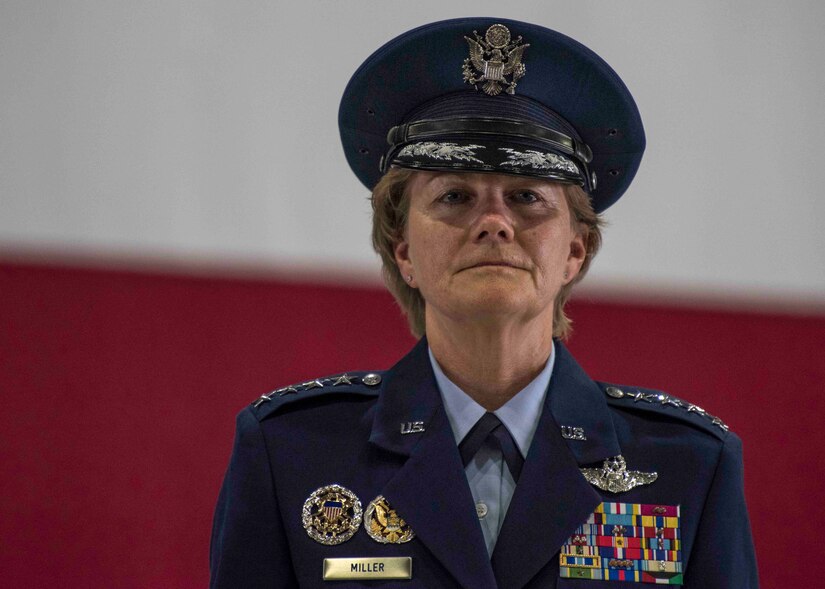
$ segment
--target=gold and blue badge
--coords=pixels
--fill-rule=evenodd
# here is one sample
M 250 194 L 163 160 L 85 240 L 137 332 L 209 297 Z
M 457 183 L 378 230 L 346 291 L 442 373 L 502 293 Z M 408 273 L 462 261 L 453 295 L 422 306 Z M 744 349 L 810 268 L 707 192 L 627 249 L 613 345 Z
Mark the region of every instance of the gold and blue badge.
M 317 542 L 327 545 L 335 545 L 348 541 L 355 533 L 362 522 L 362 507 L 360 501 L 352 491 L 340 485 L 332 484 L 320 488 L 314 491 L 304 503 L 302 511 L 302 523 L 309 536 Z
M 606 502 L 601 504 L 583 525 L 578 527 L 561 548 L 560 557 L 560 577 L 565 578 L 679 585 L 683 584 L 680 523 L 680 506 L 656 505 Z
M 384 497 L 380 495 L 371 501 L 365 512 L 364 521 L 364 527 L 370 537 L 377 542 L 387 544 L 399 544 L 408 542 L 414 538 L 415 534 L 409 526 L 390 505 Z

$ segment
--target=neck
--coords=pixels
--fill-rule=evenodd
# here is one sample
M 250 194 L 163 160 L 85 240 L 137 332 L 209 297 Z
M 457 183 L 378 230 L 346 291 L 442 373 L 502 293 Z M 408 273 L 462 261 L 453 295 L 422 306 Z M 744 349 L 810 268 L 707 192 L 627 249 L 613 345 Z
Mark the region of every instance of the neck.
M 498 409 L 535 379 L 545 366 L 552 350 L 552 321 L 545 316 L 538 317 L 525 324 L 492 324 L 476 321 L 456 321 L 449 318 L 428 313 L 426 319 L 427 339 L 433 354 L 447 377 L 484 408 L 491 412 Z

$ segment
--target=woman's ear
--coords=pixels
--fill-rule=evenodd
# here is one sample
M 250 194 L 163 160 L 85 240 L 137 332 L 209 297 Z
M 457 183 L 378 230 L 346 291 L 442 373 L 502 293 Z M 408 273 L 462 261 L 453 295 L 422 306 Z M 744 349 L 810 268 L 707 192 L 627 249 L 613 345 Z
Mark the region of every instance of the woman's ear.
M 573 281 L 581 270 L 587 255 L 586 240 L 586 234 L 584 229 L 580 227 L 573 237 L 570 243 L 570 247 L 568 257 L 565 266 L 565 284 Z
M 403 239 L 398 241 L 394 247 L 394 253 L 395 261 L 402 276 L 407 284 L 411 287 L 415 288 L 415 282 L 412 262 L 409 255 L 409 243 Z

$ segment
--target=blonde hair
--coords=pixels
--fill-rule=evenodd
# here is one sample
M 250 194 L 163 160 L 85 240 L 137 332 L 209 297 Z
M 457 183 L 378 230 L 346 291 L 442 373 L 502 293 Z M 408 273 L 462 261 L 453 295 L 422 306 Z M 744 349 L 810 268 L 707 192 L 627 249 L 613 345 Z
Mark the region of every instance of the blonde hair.
M 419 290 L 408 286 L 395 261 L 395 247 L 403 237 L 408 218 L 410 201 L 406 188 L 414 170 L 392 167 L 381 179 L 373 190 L 371 198 L 373 213 L 372 241 L 374 250 L 381 256 L 383 277 L 386 285 L 407 317 L 411 331 L 417 338 L 425 334 L 425 302 Z M 589 196 L 580 186 L 565 183 L 564 189 L 571 217 L 571 224 L 583 237 L 586 253 L 581 269 L 575 278 L 561 288 L 554 302 L 553 337 L 567 338 L 572 331 L 572 322 L 564 311 L 574 285 L 584 278 L 602 242 L 601 228 L 604 224 L 603 219 L 593 210 Z

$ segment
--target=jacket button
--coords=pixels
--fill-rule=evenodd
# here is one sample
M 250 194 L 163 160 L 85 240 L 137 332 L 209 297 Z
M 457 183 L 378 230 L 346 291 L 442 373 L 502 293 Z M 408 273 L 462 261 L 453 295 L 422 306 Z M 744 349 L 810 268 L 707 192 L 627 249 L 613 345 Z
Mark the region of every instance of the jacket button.
M 606 387 L 605 392 L 611 397 L 619 399 L 624 397 L 625 393 L 620 389 L 616 387 Z
M 379 384 L 382 379 L 380 375 L 373 373 L 369 373 L 362 378 L 363 383 L 369 386 L 374 386 Z

